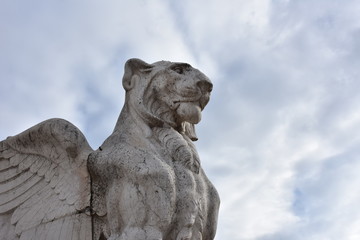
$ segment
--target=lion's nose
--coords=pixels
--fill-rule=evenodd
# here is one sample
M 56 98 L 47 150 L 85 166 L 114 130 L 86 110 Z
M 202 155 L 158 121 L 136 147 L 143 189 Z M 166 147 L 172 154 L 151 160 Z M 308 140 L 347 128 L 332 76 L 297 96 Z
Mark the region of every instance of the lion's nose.
M 213 85 L 208 79 L 202 79 L 197 82 L 197 85 L 200 89 L 202 93 L 210 93 L 212 91 Z
M 201 101 L 199 101 L 201 109 L 203 110 L 205 106 L 206 106 L 209 101 L 210 95 L 211 90 L 212 92 L 213 85 L 208 78 L 202 78 L 196 83 L 202 94 L 201 98 L 199 100 Z

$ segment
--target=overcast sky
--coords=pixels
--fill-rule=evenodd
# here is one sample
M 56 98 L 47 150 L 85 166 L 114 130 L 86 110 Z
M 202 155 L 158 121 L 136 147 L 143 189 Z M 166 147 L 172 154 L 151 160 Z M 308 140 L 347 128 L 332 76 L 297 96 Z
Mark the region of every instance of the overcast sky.
M 56 117 L 67 119 L 81 129 L 94 149 L 98 147 L 112 131 L 124 100 L 124 92 L 121 84 L 124 62 L 134 56 L 150 63 L 161 60 L 188 62 L 209 76 L 215 85 L 212 98 L 197 129 L 199 140 L 196 144 L 205 170 L 219 192 L 222 201 L 216 240 L 360 240 L 360 0 L 184 0 L 180 1 L 150 0 L 118 1 L 112 0 L 53 0 L 0 0 L 0 139 L 16 134 L 46 119 Z

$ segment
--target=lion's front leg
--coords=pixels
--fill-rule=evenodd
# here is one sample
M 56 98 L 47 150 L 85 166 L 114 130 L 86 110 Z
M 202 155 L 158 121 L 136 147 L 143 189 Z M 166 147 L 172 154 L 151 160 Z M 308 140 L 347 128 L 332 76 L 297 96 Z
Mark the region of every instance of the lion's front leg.
M 123 230 L 122 234 L 112 234 L 108 240 L 163 240 L 163 235 L 156 227 L 146 226 L 141 228 L 139 227 L 127 227 Z

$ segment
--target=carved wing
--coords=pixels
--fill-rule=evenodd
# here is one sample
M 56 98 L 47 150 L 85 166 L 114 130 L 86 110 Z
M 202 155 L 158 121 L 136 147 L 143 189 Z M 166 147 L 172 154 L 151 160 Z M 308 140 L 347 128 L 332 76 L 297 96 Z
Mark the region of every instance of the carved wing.
M 92 150 L 80 130 L 70 123 L 61 119 L 51 119 L 37 125 L 14 137 L 10 137 L 0 143 L 0 239 L 9 240 L 15 239 L 26 240 L 34 239 L 79 240 L 90 240 L 92 236 L 90 209 L 90 178 L 87 168 L 87 158 Z

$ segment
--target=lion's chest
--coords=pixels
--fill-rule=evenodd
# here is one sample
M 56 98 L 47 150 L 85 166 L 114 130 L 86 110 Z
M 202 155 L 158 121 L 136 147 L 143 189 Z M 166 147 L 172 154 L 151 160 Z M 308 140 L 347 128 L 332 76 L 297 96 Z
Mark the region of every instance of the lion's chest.
M 181 159 L 177 159 L 166 149 L 157 143 L 154 144 L 154 149 L 157 149 L 155 154 L 158 156 L 158 160 L 168 165 L 174 180 L 173 182 L 174 196 L 173 198 L 175 206 L 173 219 L 172 230 L 169 234 L 169 239 L 176 239 L 176 236 L 182 231 L 186 232 L 184 236 L 193 232 L 201 232 L 204 227 L 206 219 L 206 213 L 209 201 L 207 196 L 208 186 L 202 171 L 199 173 L 192 171 Z M 165 172 L 161 173 L 158 174 L 167 175 Z M 190 156 L 183 156 L 187 158 Z
M 168 233 L 166 239 L 176 239 L 181 233 L 184 237 L 202 233 L 206 226 L 207 216 L 209 201 L 207 192 L 209 188 L 202 171 L 199 174 L 193 171 L 179 158 L 176 159 L 159 141 L 153 140 L 148 143 L 146 148 L 139 148 L 133 147 L 130 152 L 120 148 L 109 151 L 105 154 L 101 154 L 97 157 L 106 158 L 110 162 L 108 170 L 117 172 L 117 179 L 110 180 L 116 184 L 109 184 L 117 187 L 113 198 L 122 203 L 119 212 L 120 215 L 129 217 L 124 217 L 123 222 L 134 214 L 129 212 L 135 202 L 146 203 L 142 208 L 146 209 L 144 213 L 144 219 L 158 219 L 155 223 L 163 226 L 163 231 Z M 152 217 L 153 212 L 157 213 Z

